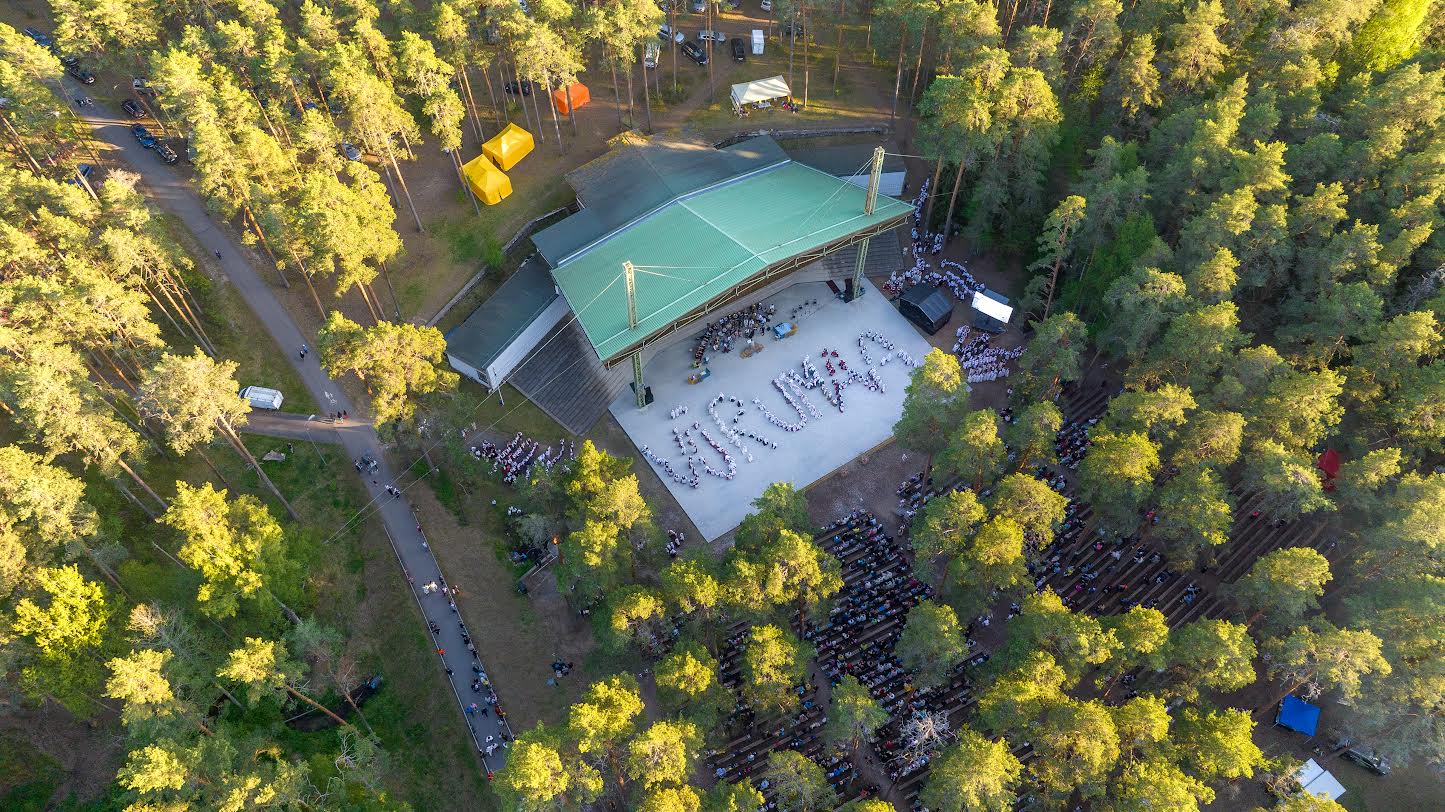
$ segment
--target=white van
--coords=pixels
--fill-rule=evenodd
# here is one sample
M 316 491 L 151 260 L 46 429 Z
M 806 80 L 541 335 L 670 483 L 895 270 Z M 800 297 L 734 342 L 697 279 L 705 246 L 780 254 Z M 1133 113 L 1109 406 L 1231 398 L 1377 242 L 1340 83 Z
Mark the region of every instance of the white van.
M 764 32 L 760 29 L 752 29 L 752 53 L 755 55 L 762 55 L 764 52 Z
M 279 390 L 255 386 L 249 386 L 241 389 L 240 396 L 248 401 L 252 407 L 271 410 L 277 410 L 281 408 L 283 401 L 283 395 Z
M 651 69 L 656 68 L 660 55 L 660 47 L 658 43 L 653 41 L 647 41 L 645 45 L 643 62 L 645 68 Z

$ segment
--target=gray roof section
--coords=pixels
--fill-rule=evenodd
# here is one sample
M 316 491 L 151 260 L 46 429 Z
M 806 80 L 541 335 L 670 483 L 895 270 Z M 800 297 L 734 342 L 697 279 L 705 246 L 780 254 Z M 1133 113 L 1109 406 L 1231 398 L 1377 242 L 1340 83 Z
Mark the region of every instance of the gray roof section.
M 931 288 L 927 285 L 919 284 L 911 287 L 904 292 L 901 297 L 902 301 L 915 307 L 927 318 L 931 321 L 947 318 L 953 309 L 954 305 L 952 298 L 947 289 L 941 286 Z
M 447 351 L 481 372 L 559 296 L 545 262 L 535 254 L 526 259 L 510 277 L 463 322 L 446 333 Z
M 718 150 L 707 144 L 658 140 L 622 147 L 566 175 L 584 209 L 559 223 L 531 235 L 534 245 L 553 268 L 575 251 L 614 232 L 630 222 L 676 198 L 722 181 L 790 160 L 771 137 L 759 136 Z
M 828 143 L 835 139 L 818 138 L 808 138 L 785 142 L 784 150 L 789 157 L 798 162 L 838 177 L 849 177 L 855 174 L 867 175 L 867 164 L 872 158 L 874 148 L 882 143 L 870 143 L 853 139 L 846 143 Z M 906 172 L 906 166 L 902 157 L 885 153 L 883 168 L 884 173 Z

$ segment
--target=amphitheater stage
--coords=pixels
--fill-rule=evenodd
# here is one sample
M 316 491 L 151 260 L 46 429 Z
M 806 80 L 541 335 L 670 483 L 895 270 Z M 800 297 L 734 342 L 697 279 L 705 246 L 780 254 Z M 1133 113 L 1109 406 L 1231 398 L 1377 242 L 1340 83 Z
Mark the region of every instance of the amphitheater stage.
M 638 462 L 651 466 L 709 542 L 735 528 L 764 489 L 775 481 L 790 481 L 801 490 L 889 439 L 900 410 L 911 370 L 900 351 L 919 364 L 931 347 L 918 330 L 903 318 L 872 282 L 865 282 L 866 294 L 848 303 L 839 299 L 825 282 L 808 282 L 787 286 L 763 301 L 777 308 L 772 323 L 793 322 L 798 332 L 779 340 L 770 331 L 759 343 L 763 350 L 745 359 L 738 341 L 730 353 L 709 352 L 706 379 L 692 385 L 694 340 L 679 341 L 651 356 L 643 373 L 655 402 L 639 411 L 629 385 L 609 408 L 639 451 Z M 773 381 L 791 369 L 813 387 L 784 387 L 798 407 L 790 405 Z M 823 394 L 849 378 L 850 371 L 865 378 L 844 384 L 841 410 Z M 859 337 L 874 332 L 893 345 L 891 352 L 871 338 L 860 351 Z M 839 353 L 830 374 L 821 355 L 825 348 Z M 802 427 L 792 432 L 770 422 L 764 408 L 784 422 Z M 818 372 L 810 379 L 802 365 L 806 355 Z M 728 436 L 726 428 L 738 433 L 741 448 Z M 731 467 L 714 444 L 732 456 Z M 698 325 L 689 335 L 700 334 L 704 325 Z

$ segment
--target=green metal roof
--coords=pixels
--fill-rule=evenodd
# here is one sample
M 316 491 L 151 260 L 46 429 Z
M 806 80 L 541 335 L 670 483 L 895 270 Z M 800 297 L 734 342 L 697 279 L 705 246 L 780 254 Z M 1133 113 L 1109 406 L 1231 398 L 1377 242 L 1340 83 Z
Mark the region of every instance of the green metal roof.
M 599 357 L 606 362 L 693 310 L 752 278 L 770 265 L 903 216 L 912 209 L 908 203 L 880 196 L 871 215 L 864 215 L 865 189 L 793 161 L 680 197 L 567 258 L 553 268 L 553 276 Z M 635 267 L 638 328 L 629 329 L 623 261 L 631 261 Z

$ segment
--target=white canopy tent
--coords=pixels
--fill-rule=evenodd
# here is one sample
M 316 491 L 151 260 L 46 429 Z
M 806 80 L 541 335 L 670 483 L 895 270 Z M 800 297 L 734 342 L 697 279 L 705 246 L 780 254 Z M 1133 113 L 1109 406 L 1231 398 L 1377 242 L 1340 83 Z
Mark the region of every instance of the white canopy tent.
M 996 300 L 981 292 L 975 290 L 971 304 L 973 308 L 989 317 L 1005 323 L 1009 322 L 1013 311 L 1012 307 Z
M 1308 759 L 1295 776 L 1306 793 L 1330 800 L 1334 800 L 1345 794 L 1345 789 L 1332 774 L 1323 768 L 1314 759 Z
M 731 97 L 735 110 L 739 110 L 746 105 L 791 98 L 791 90 L 785 78 L 781 75 L 732 85 Z

